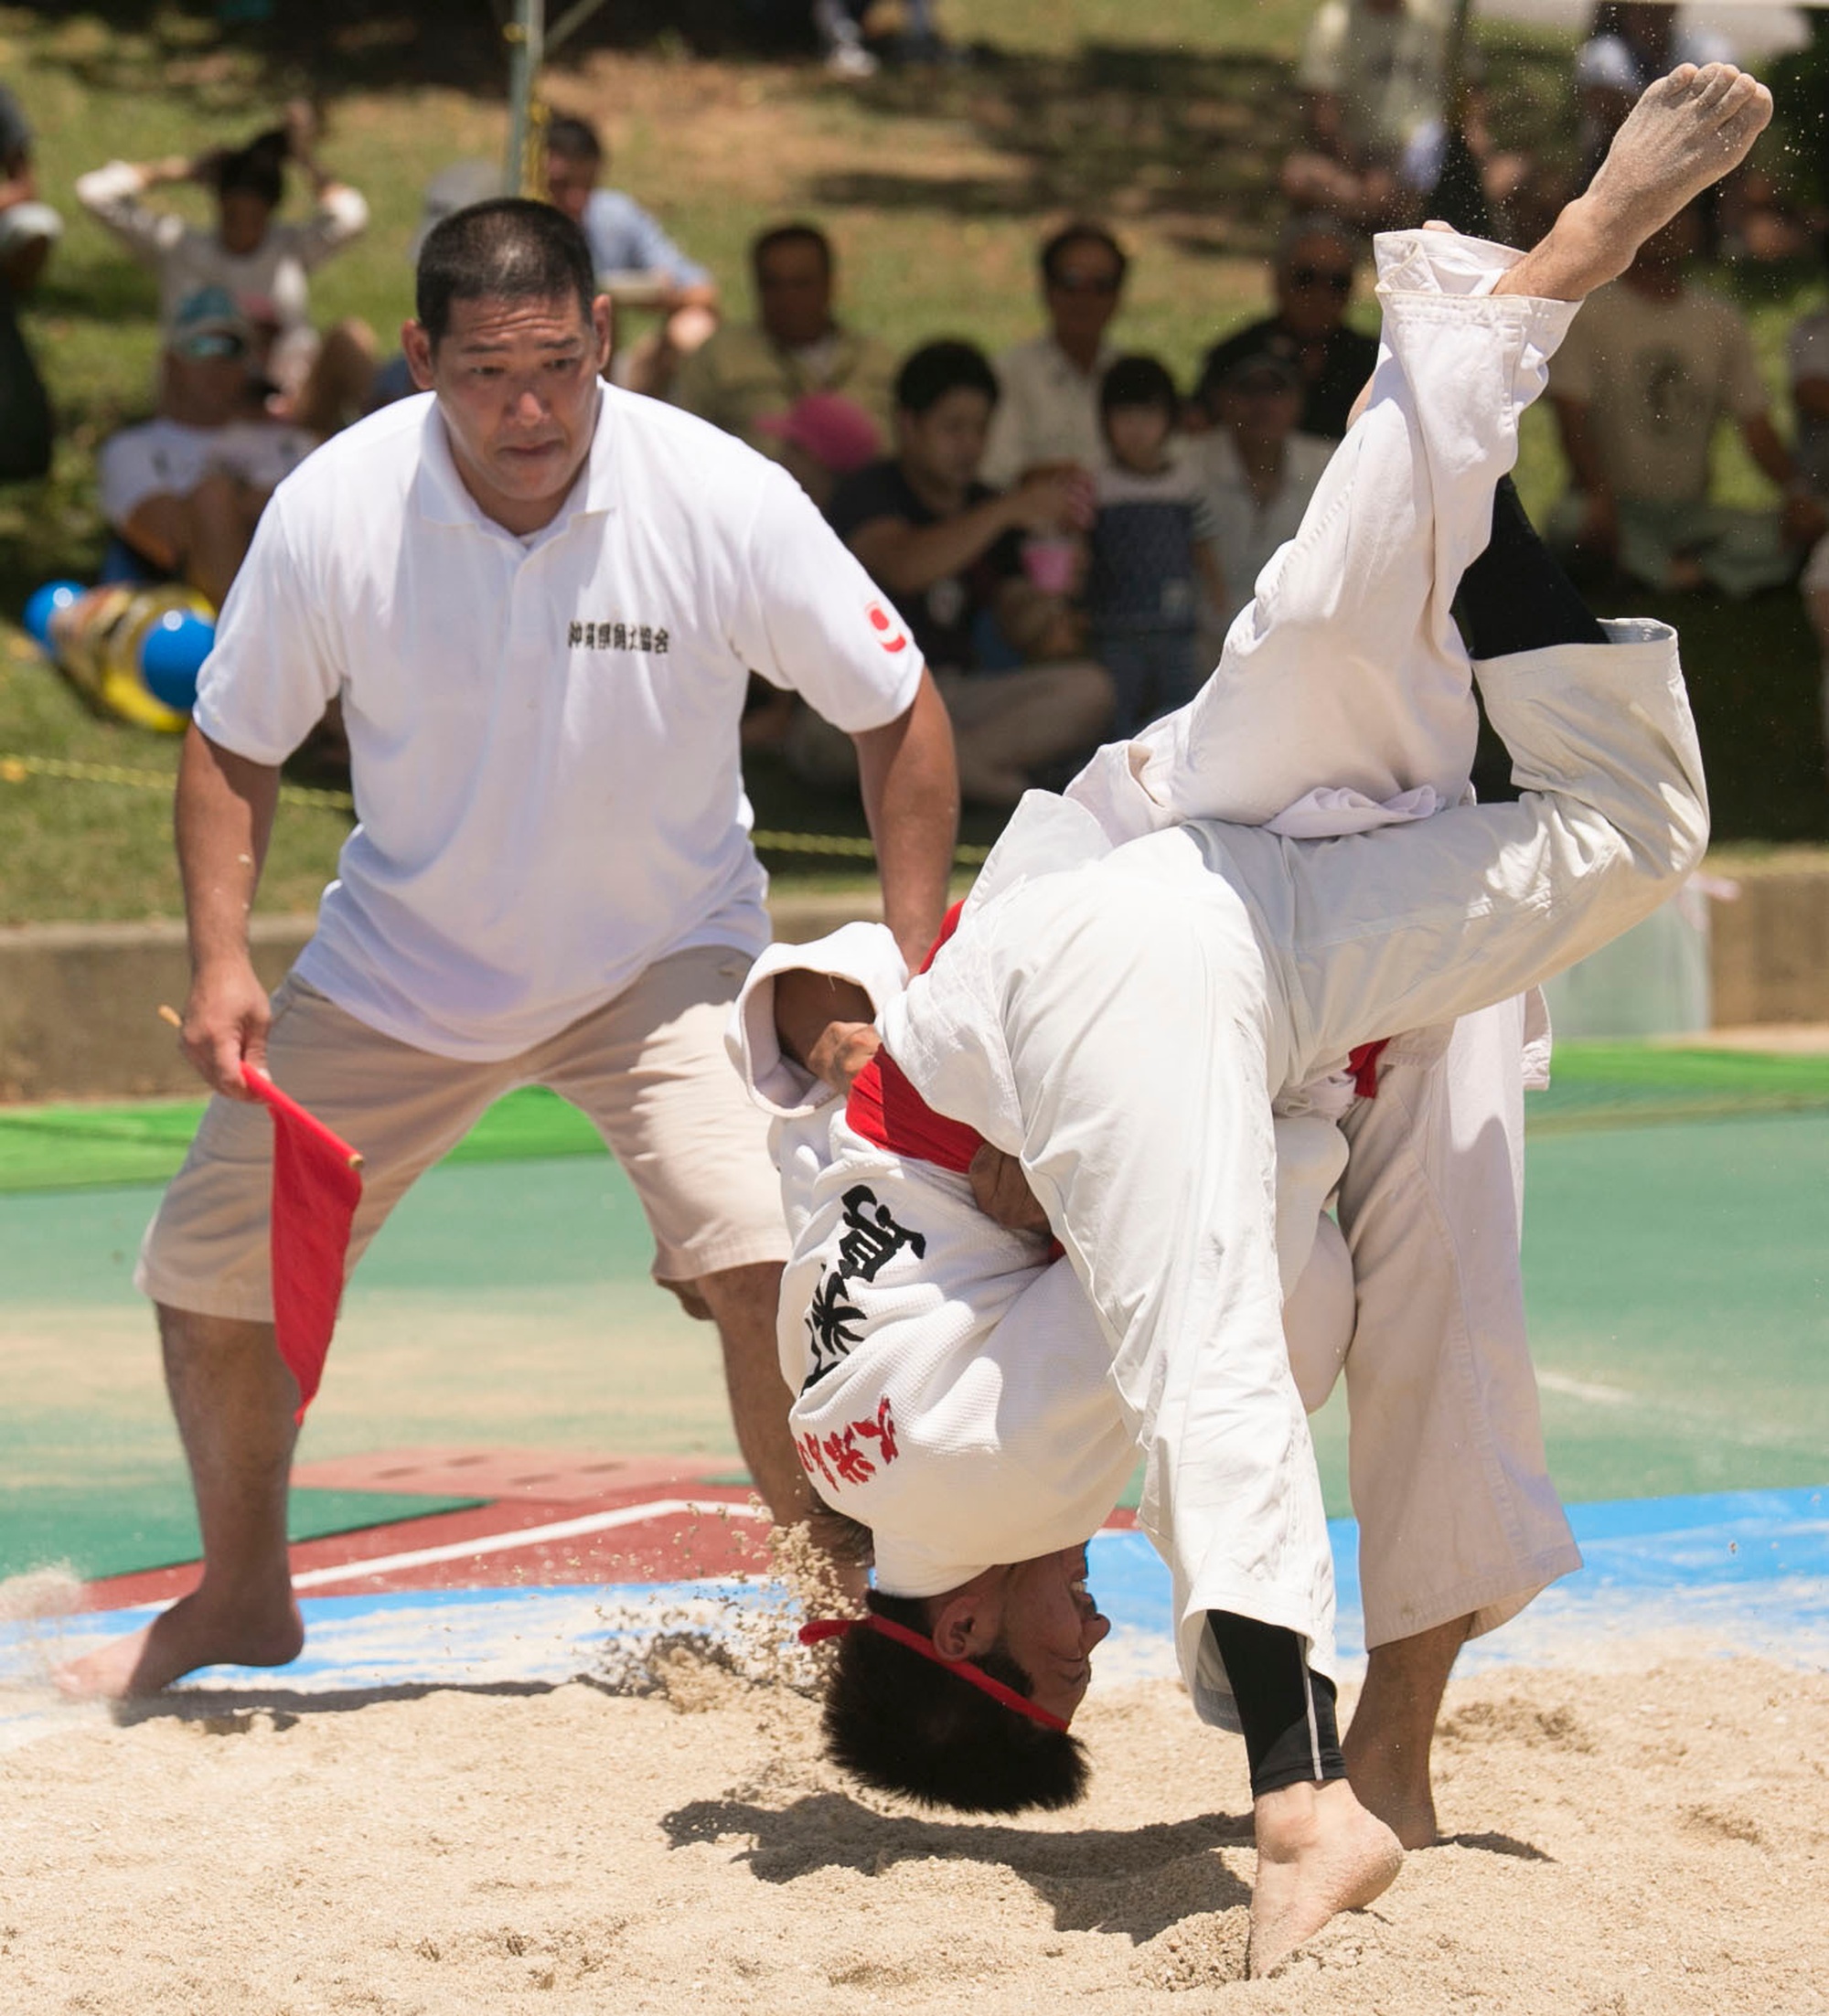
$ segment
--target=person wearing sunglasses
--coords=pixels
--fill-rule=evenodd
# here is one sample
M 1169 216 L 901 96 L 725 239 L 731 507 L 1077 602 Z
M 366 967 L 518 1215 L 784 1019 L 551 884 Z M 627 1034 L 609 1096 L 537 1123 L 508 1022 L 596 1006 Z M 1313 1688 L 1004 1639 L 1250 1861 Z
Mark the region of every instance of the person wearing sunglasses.
M 1314 213 L 1292 219 L 1279 237 L 1271 265 L 1275 311 L 1215 344 L 1204 358 L 1194 392 L 1197 403 L 1214 418 L 1218 388 L 1243 360 L 1267 353 L 1294 367 L 1301 388 L 1301 409 L 1296 423 L 1298 432 L 1333 443 L 1344 436 L 1352 404 L 1377 361 L 1377 340 L 1347 324 L 1346 316 L 1353 294 L 1360 245 L 1354 233 L 1334 218 Z
M 1044 333 L 1003 352 L 995 361 L 1000 393 L 979 475 L 994 488 L 1006 488 L 1034 470 L 1069 464 L 1091 472 L 1106 462 L 1097 397 L 1100 379 L 1116 354 L 1106 335 L 1118 307 L 1128 266 L 1128 256 L 1112 233 L 1096 222 L 1076 219 L 1051 236 L 1040 250 L 1041 291 L 1049 325 Z

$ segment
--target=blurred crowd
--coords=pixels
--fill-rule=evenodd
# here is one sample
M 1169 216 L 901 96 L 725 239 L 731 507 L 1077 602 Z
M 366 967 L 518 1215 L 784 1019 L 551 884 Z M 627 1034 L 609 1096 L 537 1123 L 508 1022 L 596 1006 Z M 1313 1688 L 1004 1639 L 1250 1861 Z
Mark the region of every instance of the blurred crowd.
M 632 391 L 672 400 L 786 465 L 862 561 L 925 653 L 953 716 L 967 796 L 997 806 L 1063 774 L 1096 741 L 1132 731 L 1193 693 L 1276 549 L 1292 534 L 1378 355 L 1364 313 L 1370 235 L 1439 215 L 1485 236 L 1527 244 L 1590 172 L 1642 89 L 1676 63 L 1732 56 L 1663 5 L 1599 5 L 1569 80 L 1581 110 L 1580 164 L 1559 171 L 1495 133 L 1473 51 L 1452 78 L 1450 0 L 1321 0 L 1298 69 L 1305 123 L 1279 174 L 1289 216 L 1268 261 L 1264 314 L 1214 337 L 1191 383 L 1114 339 L 1131 269 L 1126 244 L 1098 219 L 1065 221 L 1037 247 L 1037 333 L 994 357 L 953 336 L 902 350 L 850 319 L 833 243 L 815 222 L 782 221 L 749 246 L 747 301 L 733 304 L 635 195 L 613 186 L 602 140 L 584 120 L 553 115 L 543 125 L 543 195 L 583 229 L 617 318 L 613 378 Z M 1825 743 L 1829 728 L 1829 309 L 1800 319 L 1785 351 L 1794 430 L 1780 430 L 1745 316 L 1725 294 L 1692 277 L 1703 261 L 1821 258 L 1825 219 L 1789 200 L 1755 156 L 1740 173 L 1650 242 L 1628 273 L 1588 303 L 1551 368 L 1549 397 L 1569 476 L 1546 529 L 1588 586 L 1802 595 L 1823 653 Z M 108 162 L 77 179 L 76 198 L 157 277 L 163 344 L 147 420 L 104 444 L 99 473 L 113 573 L 182 578 L 219 603 L 273 485 L 323 436 L 415 388 L 402 357 L 382 357 L 365 325 L 313 320 L 309 276 L 366 227 L 365 200 L 318 160 L 316 122 L 302 102 L 242 147 L 162 162 Z M 0 88 L 0 479 L 39 474 L 49 464 L 52 416 L 16 313 L 58 242 L 61 220 L 37 197 L 27 117 Z M 853 788 L 850 741 L 758 680 L 744 731 L 813 785 Z M 1717 496 L 1714 446 L 1730 428 L 1771 486 L 1767 506 L 1731 509 Z M 426 188 L 423 224 L 501 191 L 498 171 L 476 161 L 442 169 Z M 817 9 L 832 69 L 866 73 L 854 8 Z M 179 182 L 210 191 L 213 220 L 196 227 L 157 200 Z M 305 187 L 305 213 L 283 216 L 289 183 Z M 910 30 L 942 48 L 923 8 Z

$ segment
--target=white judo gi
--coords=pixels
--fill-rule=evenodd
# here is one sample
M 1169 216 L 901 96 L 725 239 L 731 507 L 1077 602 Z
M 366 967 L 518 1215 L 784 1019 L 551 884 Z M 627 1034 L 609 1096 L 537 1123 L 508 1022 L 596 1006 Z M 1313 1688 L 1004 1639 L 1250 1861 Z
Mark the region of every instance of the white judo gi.
M 1232 1609 L 1298 1630 L 1329 1669 L 1332 1587 L 1307 1428 L 1284 1349 L 1276 1189 L 1279 1176 L 1271 1102 L 1300 1112 L 1353 1045 L 1477 1009 L 1551 973 L 1643 915 L 1701 847 L 1700 773 L 1668 631 L 1615 625 L 1615 644 L 1535 653 L 1483 669 L 1490 706 L 1537 798 L 1319 845 L 1211 823 L 1172 827 L 1111 852 L 1112 828 L 1144 830 L 1232 791 L 1241 811 L 1341 817 L 1367 828 L 1417 816 L 1459 796 L 1473 735 L 1469 669 L 1446 611 L 1460 566 L 1483 544 L 1492 485 L 1514 453 L 1515 421 L 1572 311 L 1567 304 L 1471 298 L 1510 256 L 1428 233 L 1380 245 L 1387 346 L 1373 402 L 1295 543 L 1272 561 L 1213 682 L 1173 728 L 1162 764 L 1148 739 L 1119 752 L 1100 809 L 1032 798 L 1019 814 L 934 972 L 883 1005 L 886 1047 L 930 1104 L 1022 1158 L 1098 1323 L 1089 1331 L 1066 1269 L 978 1214 L 962 1177 L 870 1147 L 839 1117 L 806 1112 L 783 1133 L 784 1184 L 797 1236 L 783 1297 L 782 1347 L 803 1458 L 822 1494 L 873 1528 L 882 1585 L 914 1595 L 952 1588 L 984 1567 L 1078 1543 L 1103 1520 L 1139 1446 L 1148 1466 L 1142 1520 L 1173 1567 L 1183 1663 L 1202 1713 L 1228 1721 L 1224 1677 L 1201 1629 L 1206 1608 Z M 792 1100 L 757 1008 L 769 970 L 814 963 L 893 988 L 858 939 L 848 953 L 776 949 L 741 1021 L 759 1091 Z M 1256 765 L 1260 803 L 1212 780 L 1214 750 Z M 1394 587 L 1410 598 L 1407 625 L 1379 632 L 1370 603 Z M 1426 765 L 1388 719 L 1394 689 L 1414 709 Z M 1332 1156 L 1326 1113 L 1307 1115 L 1317 1167 Z M 1281 700 L 1289 734 L 1252 725 Z M 1300 764 L 1289 744 L 1297 731 L 1324 755 Z M 1453 527 L 1456 484 L 1478 496 Z M 1371 1186 L 1356 1214 L 1378 1219 Z
M 1279 1098 L 1279 1253 L 1286 1287 L 1301 1277 L 1285 1313 L 1293 1366 L 1310 1412 L 1324 1401 L 1343 1359 L 1351 1405 L 1350 1487 L 1361 1531 L 1361 1583 L 1368 1648 L 1471 1615 L 1472 1637 L 1500 1626 L 1581 1559 L 1548 1475 L 1527 1336 L 1521 1270 L 1524 1086 L 1546 1082 L 1548 1019 L 1536 992 L 1394 1040 L 1378 1063 L 1376 1099 L 1355 1099 L 1337 1077 Z M 1518 422 L 1577 309 L 1507 297 L 1472 306 L 1519 254 L 1434 231 L 1381 238 L 1376 250 L 1387 336 L 1370 408 L 1329 464 L 1297 539 L 1273 557 L 1229 637 L 1219 668 L 1195 700 L 1130 743 L 1105 748 L 1068 790 L 1118 842 L 1198 816 L 1258 824 L 1298 837 L 1364 830 L 1466 802 L 1478 723 L 1461 643 L 1449 613 L 1457 582 L 1486 542 L 1492 486 L 1516 461 Z M 1350 1266 L 1319 1206 L 1333 1180 Z

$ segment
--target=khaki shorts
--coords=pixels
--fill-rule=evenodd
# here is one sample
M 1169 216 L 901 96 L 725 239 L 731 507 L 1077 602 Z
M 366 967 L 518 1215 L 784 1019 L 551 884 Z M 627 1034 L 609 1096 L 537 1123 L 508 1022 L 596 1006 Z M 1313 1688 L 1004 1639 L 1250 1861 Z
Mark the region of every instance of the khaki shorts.
M 444 1058 L 376 1032 L 293 975 L 276 990 L 268 1062 L 276 1082 L 364 1154 L 364 1187 L 348 1251 L 349 1270 L 415 1179 L 455 1146 L 489 1105 L 518 1085 L 545 1084 L 590 1117 L 634 1184 L 656 1242 L 655 1277 L 671 1286 L 744 1265 L 784 1261 L 789 1248 L 764 1115 L 750 1104 L 722 1047 L 726 1014 L 752 963 L 746 955 L 725 947 L 693 948 L 658 961 L 616 998 L 518 1058 L 486 1062 Z M 273 1318 L 268 1243 L 273 1126 L 262 1108 L 216 1096 L 146 1234 L 135 1280 L 159 1304 L 197 1313 L 262 1322 Z

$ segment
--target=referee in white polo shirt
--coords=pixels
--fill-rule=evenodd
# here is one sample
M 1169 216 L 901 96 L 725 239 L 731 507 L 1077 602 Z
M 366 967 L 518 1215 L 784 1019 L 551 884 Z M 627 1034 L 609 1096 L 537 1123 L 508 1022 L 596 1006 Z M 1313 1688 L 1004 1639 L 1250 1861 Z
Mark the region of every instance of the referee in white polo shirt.
M 738 728 L 749 669 L 798 693 L 855 739 L 890 925 L 914 965 L 938 930 L 957 826 L 957 779 L 947 717 L 911 638 L 801 491 L 779 468 L 693 417 L 602 383 L 611 329 L 583 235 L 554 208 L 507 199 L 457 212 L 427 238 L 403 347 L 422 396 L 390 408 L 320 449 L 275 494 L 226 606 L 181 761 L 176 819 L 195 976 L 182 1023 L 185 1050 L 218 1094 L 147 1234 L 138 1280 L 157 1305 L 168 1386 L 191 1469 L 206 1553 L 201 1585 L 150 1625 L 64 1671 L 69 1691 L 114 1696 L 152 1691 L 202 1663 L 283 1664 L 304 1641 L 289 1584 L 284 1520 L 296 1392 L 273 1347 L 266 1221 L 271 1127 L 241 1080 L 255 1062 L 365 1153 L 352 1264 L 402 1194 L 508 1088 L 543 1083 L 589 1114 L 635 1182 L 656 1240 L 656 1277 L 719 1327 L 738 1438 L 761 1492 L 782 1518 L 806 1503 L 774 1347 L 777 1279 L 788 1246 L 764 1128 L 722 1051 L 726 1008 L 768 933 L 739 766 Z M 275 808 L 280 765 L 335 698 L 343 704 L 358 816 L 309 944 L 271 1002 L 249 961 L 246 926 Z

